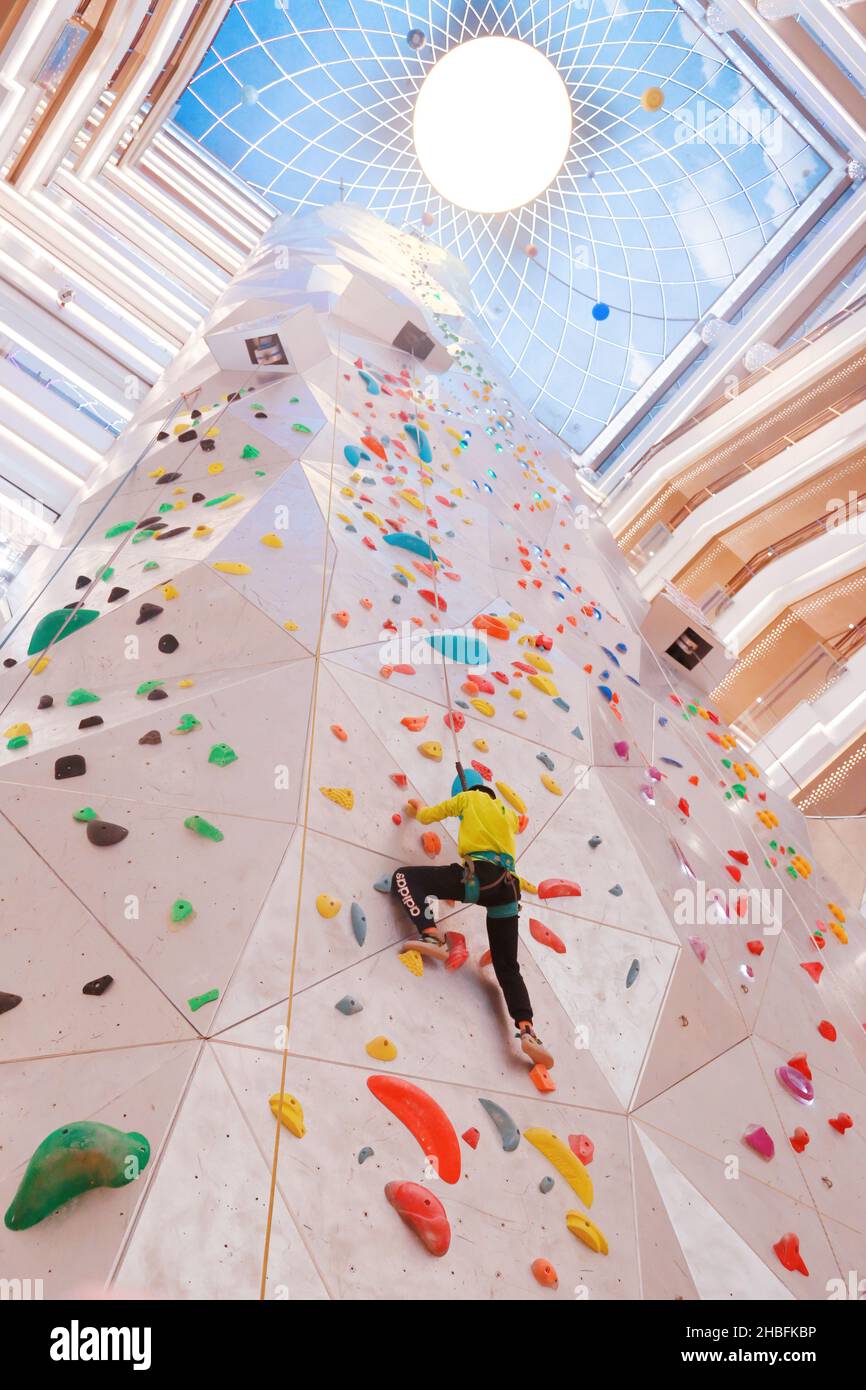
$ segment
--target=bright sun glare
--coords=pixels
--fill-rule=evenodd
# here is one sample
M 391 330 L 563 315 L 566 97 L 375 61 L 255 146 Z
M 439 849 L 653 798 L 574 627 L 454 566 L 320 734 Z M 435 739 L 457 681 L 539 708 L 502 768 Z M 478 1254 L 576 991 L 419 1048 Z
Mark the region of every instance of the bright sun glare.
M 461 208 L 480 213 L 502 212 L 525 205 L 545 190 L 557 175 L 567 155 L 572 129 L 571 99 L 555 67 L 542 52 L 521 41 L 502 37 L 487 37 L 462 43 L 445 54 L 429 72 L 417 97 L 414 115 L 414 140 L 418 158 L 426 177 L 443 198 Z

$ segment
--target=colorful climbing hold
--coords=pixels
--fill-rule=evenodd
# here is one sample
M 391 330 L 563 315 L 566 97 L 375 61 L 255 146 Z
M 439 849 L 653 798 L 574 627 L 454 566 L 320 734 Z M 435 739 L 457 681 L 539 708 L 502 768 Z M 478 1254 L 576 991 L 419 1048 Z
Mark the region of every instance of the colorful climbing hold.
M 65 1125 L 49 1134 L 33 1153 L 17 1191 L 5 1215 L 6 1228 L 14 1231 L 27 1229 L 37 1224 L 71 1199 L 98 1187 L 122 1187 L 138 1178 L 149 1161 L 150 1146 L 146 1138 L 138 1132 L 124 1132 L 102 1123 L 91 1121 L 79 1121 Z
M 375 1075 L 368 1077 L 367 1085 L 372 1094 L 404 1124 L 414 1136 L 443 1181 L 453 1185 L 459 1180 L 461 1171 L 461 1157 L 459 1143 L 453 1125 L 445 1112 L 429 1094 L 414 1084 L 397 1077 Z
M 431 1255 L 440 1257 L 446 1254 L 450 1245 L 451 1233 L 445 1208 L 437 1196 L 428 1188 L 414 1182 L 391 1182 L 385 1185 L 385 1196 L 406 1224 L 419 1238 Z
M 306 1130 L 302 1105 L 297 1098 L 285 1092 L 277 1092 L 269 1098 L 270 1108 L 274 1116 L 294 1135 L 299 1138 L 304 1137 Z

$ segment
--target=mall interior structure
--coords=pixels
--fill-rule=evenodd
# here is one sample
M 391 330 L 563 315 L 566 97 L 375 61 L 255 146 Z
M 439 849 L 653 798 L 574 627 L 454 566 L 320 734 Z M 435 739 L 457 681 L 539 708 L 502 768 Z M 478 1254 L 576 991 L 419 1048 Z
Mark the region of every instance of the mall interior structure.
M 815 1300 L 861 1296 L 866 1240 L 866 0 L 425 0 L 6 0 L 0 15 L 0 1201 L 0 1278 L 16 1297 L 265 1300 Z M 425 954 L 399 888 L 401 866 L 454 864 L 465 824 L 416 820 L 474 773 L 517 816 L 518 959 L 551 1066 L 523 1054 L 489 949 L 502 927 L 474 897 L 430 902 L 448 955 Z

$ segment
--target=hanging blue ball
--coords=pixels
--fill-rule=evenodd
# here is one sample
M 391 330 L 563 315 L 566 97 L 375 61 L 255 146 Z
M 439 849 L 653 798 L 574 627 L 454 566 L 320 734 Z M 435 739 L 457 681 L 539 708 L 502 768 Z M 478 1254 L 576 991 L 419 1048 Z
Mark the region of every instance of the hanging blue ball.
M 411 29 L 407 35 L 407 42 L 410 47 L 415 50 L 420 50 L 426 42 L 426 36 L 423 31 L 416 29 Z
M 608 318 L 610 313 L 610 308 L 605 302 L 598 302 L 593 307 L 591 312 L 594 319 L 599 322 Z

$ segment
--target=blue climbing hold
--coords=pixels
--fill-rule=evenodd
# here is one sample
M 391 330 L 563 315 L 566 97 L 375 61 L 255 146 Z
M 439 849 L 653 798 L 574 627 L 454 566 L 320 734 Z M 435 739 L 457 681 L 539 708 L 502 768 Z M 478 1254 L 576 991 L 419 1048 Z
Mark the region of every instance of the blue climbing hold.
M 512 1152 L 518 1147 L 520 1138 L 519 1131 L 511 1118 L 505 1110 L 495 1102 L 479 1097 L 479 1101 L 494 1122 L 501 1136 L 503 1151 Z
M 352 996 L 346 995 L 337 1002 L 335 1006 L 340 1012 L 346 1016 L 351 1016 L 363 1010 L 363 1004 Z
M 361 1165 L 374 1154 L 374 1150 L 369 1146 L 364 1146 L 359 1151 L 357 1157 L 358 1164 Z
M 544 1196 L 554 1188 L 554 1181 L 553 1177 L 549 1175 L 545 1175 L 539 1182 L 539 1190 Z
M 606 700 L 609 702 L 613 699 L 613 692 L 607 685 L 599 685 L 597 688 Z
M 357 942 L 359 946 L 363 946 L 365 942 L 367 933 L 367 920 L 364 912 L 359 902 L 354 901 L 351 906 L 350 913 L 351 926 Z
M 468 666 L 488 665 L 490 661 L 490 653 L 485 642 L 473 635 L 462 632 L 440 632 L 426 635 L 426 641 L 438 652 L 448 660 Z
M 373 884 L 373 888 L 377 891 L 384 893 L 390 893 L 391 889 L 392 878 L 392 874 L 386 874 L 380 878 Z
M 422 462 L 431 463 L 433 458 L 431 447 L 425 432 L 413 425 L 408 424 L 404 426 L 404 433 L 411 439 Z
M 344 456 L 351 467 L 358 467 L 361 462 L 370 460 L 370 456 L 357 446 L 347 444 L 344 448 Z
M 569 712 L 571 706 L 561 697 L 557 696 L 551 702 L 566 712 Z

